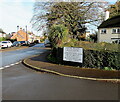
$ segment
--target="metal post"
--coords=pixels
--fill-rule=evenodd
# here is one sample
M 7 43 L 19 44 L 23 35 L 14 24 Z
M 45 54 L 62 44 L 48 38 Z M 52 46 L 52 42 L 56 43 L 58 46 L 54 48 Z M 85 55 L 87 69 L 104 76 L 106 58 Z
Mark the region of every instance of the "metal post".
M 26 27 L 26 42 L 28 40 L 27 37 L 27 24 Z
M 17 42 L 18 40 L 18 34 L 19 26 L 17 26 Z

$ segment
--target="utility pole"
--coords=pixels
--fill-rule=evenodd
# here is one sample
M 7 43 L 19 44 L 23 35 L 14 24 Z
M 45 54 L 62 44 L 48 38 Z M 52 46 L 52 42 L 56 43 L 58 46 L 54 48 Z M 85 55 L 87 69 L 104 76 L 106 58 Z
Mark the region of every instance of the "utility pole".
M 17 41 L 18 39 L 18 34 L 19 26 L 17 26 Z
M 27 33 L 27 24 L 26 26 L 26 41 L 28 41 L 28 39 L 27 36 L 28 38 Z

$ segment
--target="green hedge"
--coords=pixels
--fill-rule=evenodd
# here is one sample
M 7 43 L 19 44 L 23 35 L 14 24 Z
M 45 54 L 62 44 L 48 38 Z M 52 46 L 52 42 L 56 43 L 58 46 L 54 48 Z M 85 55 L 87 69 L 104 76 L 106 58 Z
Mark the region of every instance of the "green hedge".
M 52 51 L 52 55 L 56 58 L 57 62 L 58 63 L 63 64 L 67 64 L 72 65 L 85 67 L 90 68 L 98 68 L 103 69 L 107 67 L 111 68 L 112 69 L 120 70 L 120 52 L 113 52 L 105 51 L 89 50 L 84 50 L 83 64 L 70 62 L 63 61 L 63 48 L 54 48 Z
M 120 69 L 120 59 L 119 61 L 120 53 L 118 52 L 112 52 L 102 51 L 88 50 L 84 50 L 84 62 L 83 66 L 85 67 L 98 68 L 105 69 L 103 68 L 107 67 L 118 70 Z
M 0 36 L 0 41 L 5 41 L 6 39 L 7 38 L 1 37 Z
M 81 47 L 87 50 L 91 50 L 104 51 L 109 51 L 114 52 L 112 51 L 116 52 L 120 52 L 119 47 L 120 49 L 120 44 L 106 43 L 107 42 L 95 43 L 86 41 L 82 41 L 72 40 L 71 41 L 62 45 L 61 47 Z

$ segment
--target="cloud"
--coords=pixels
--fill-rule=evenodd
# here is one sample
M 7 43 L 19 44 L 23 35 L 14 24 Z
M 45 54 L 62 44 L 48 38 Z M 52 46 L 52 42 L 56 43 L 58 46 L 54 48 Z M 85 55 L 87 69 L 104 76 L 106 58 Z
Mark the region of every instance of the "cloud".
M 8 33 L 16 31 L 17 27 L 16 29 L 17 25 L 18 25 L 24 28 L 27 24 L 29 29 L 30 28 L 31 30 L 31 26 L 30 21 L 32 17 L 32 13 L 33 3 L 29 3 L 31 2 L 27 3 L 27 2 L 23 4 L 23 2 L 18 3 L 8 2 L 2 2 L 4 3 L 0 4 L 0 9 L 2 14 L 0 24 L 0 28 L 1 28 L 6 32 Z M 23 0 L 19 0 L 21 1 Z
M 11 2 L 20 2 L 18 3 L 23 2 L 35 2 L 35 0 L 0 0 L 0 3 Z
M 33 10 L 32 12 L 33 6 L 33 5 L 36 0 L 0 0 L 0 10 L 1 14 L 0 19 L 0 28 L 1 28 L 7 33 L 13 32 L 17 30 L 17 25 L 18 25 L 23 28 L 27 25 L 28 25 L 28 30 L 32 30 L 34 31 L 31 27 L 30 21 L 33 15 Z M 116 2 L 113 0 L 104 0 L 110 2 Z M 44 0 L 39 0 L 42 1 L 46 1 Z

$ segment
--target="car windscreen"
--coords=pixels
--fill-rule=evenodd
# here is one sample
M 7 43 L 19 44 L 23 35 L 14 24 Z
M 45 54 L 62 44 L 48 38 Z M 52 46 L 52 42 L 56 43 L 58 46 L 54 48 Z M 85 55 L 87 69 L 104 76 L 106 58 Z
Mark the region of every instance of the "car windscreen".
M 9 43 L 7 42 L 1 42 L 4 43 Z
M 13 44 L 17 44 L 19 42 L 13 42 Z
M 49 43 L 51 42 L 47 39 L 46 38 L 45 43 Z
M 20 41 L 20 43 L 25 43 L 25 41 Z

